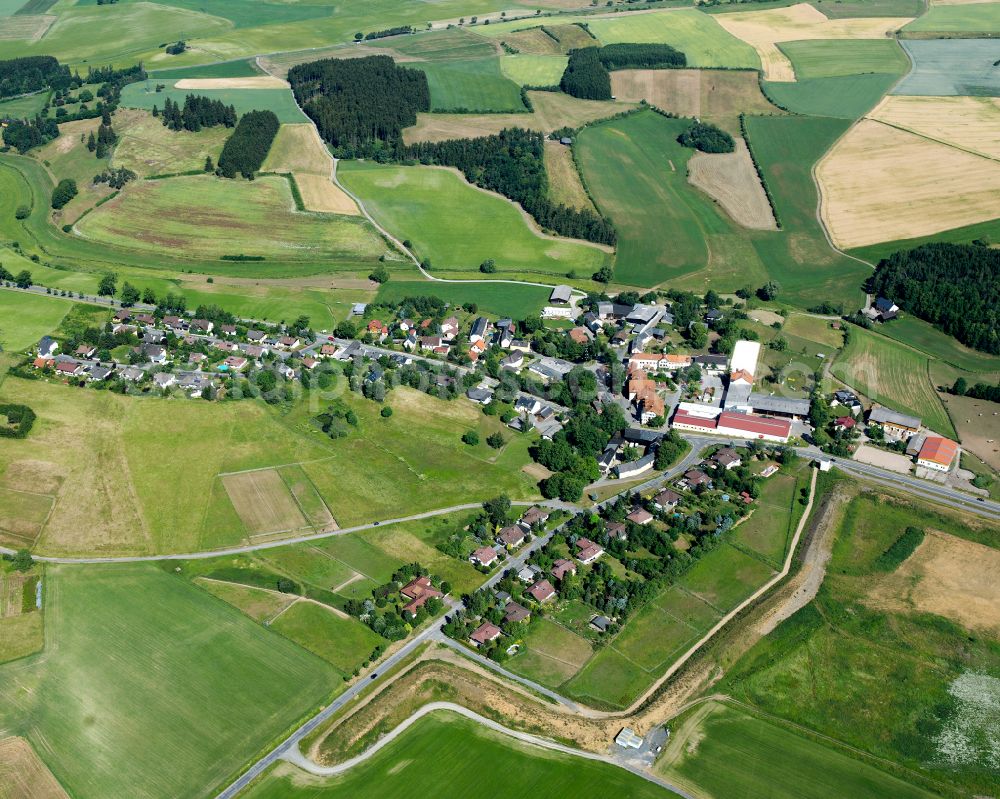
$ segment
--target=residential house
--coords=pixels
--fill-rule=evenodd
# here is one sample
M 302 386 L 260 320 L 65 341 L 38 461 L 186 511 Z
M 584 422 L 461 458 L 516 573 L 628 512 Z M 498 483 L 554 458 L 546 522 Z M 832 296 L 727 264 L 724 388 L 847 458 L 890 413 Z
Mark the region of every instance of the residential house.
M 577 570 L 575 565 L 571 560 L 565 559 L 559 559 L 554 562 L 551 571 L 552 577 L 560 581 L 570 574 L 575 575 Z
M 83 365 L 77 362 L 68 360 L 66 361 L 60 361 L 56 363 L 55 369 L 57 373 L 68 376 L 73 376 L 81 374 L 83 371 Z
M 518 339 L 512 339 L 508 349 L 514 352 L 520 352 L 526 354 L 531 354 L 531 346 L 530 341 L 523 339 Z
M 96 347 L 85 343 L 78 346 L 74 353 L 75 357 L 86 359 L 92 358 L 96 352 Z
M 482 405 L 488 404 L 492 401 L 493 393 L 490 389 L 481 386 L 468 389 L 466 392 L 466 396 L 471 400 Z
M 538 412 L 541 408 L 541 404 L 538 399 L 529 395 L 522 395 L 515 400 L 514 407 L 515 412 L 532 415 Z
M 842 432 L 850 430 L 856 427 L 856 420 L 851 416 L 842 416 L 835 419 L 834 426 L 835 431 Z
M 43 336 L 39 341 L 37 346 L 38 354 L 41 357 L 46 358 L 54 356 L 59 348 L 59 343 L 54 339 L 48 336 Z
M 489 567 L 498 560 L 498 556 L 494 548 L 488 547 L 479 547 L 470 556 L 471 561 L 484 567 Z
M 600 632 L 606 632 L 611 624 L 611 620 L 607 617 L 603 615 L 597 615 L 588 623 L 593 627 Z
M 47 357 L 36 357 L 33 362 L 33 367 L 36 369 L 44 369 L 49 368 L 53 366 L 55 362 L 53 358 Z
M 319 360 L 311 356 L 307 356 L 301 360 L 302 368 L 310 371 L 316 368 L 316 367 L 320 362 Z
M 246 368 L 248 362 L 247 358 L 233 355 L 226 358 L 223 364 L 226 368 L 224 371 L 232 371 L 239 372 Z
M 504 609 L 504 622 L 510 624 L 520 623 L 530 620 L 531 613 L 528 609 L 516 602 L 510 601 Z
M 740 466 L 742 462 L 741 458 L 736 451 L 730 448 L 723 448 L 716 452 L 711 459 L 716 463 L 725 469 L 729 470 Z
M 458 320 L 455 316 L 451 316 L 443 321 L 440 326 L 442 336 L 447 339 L 453 339 L 459 331 L 459 324 Z
M 524 361 L 524 357 L 523 353 L 518 351 L 519 352 L 513 352 L 501 359 L 500 364 L 500 368 L 514 371 L 518 371 L 523 367 Z
M 661 511 L 671 510 L 679 504 L 682 498 L 681 495 L 669 489 L 664 489 L 654 496 L 652 501 L 657 510 Z
M 542 508 L 536 507 L 532 507 L 525 511 L 522 515 L 519 523 L 532 530 L 537 525 L 543 524 L 548 520 L 550 513 Z
M 142 355 L 150 362 L 156 364 L 162 364 L 166 362 L 167 356 L 166 350 L 161 346 L 153 344 L 147 344 L 142 346 L 141 351 Z
M 470 642 L 476 646 L 481 647 L 498 639 L 502 634 L 502 630 L 489 622 L 483 622 L 470 636 Z
M 420 576 L 413 579 L 400 589 L 400 594 L 409 601 L 403 606 L 403 613 L 414 617 L 418 610 L 432 598 L 444 596 L 442 592 L 434 587 L 427 576 Z
M 627 526 L 622 522 L 613 522 L 606 525 L 606 532 L 611 539 L 625 541 L 628 537 Z
M 166 372 L 158 373 L 153 375 L 153 381 L 156 386 L 161 389 L 166 389 L 174 385 L 177 381 L 176 377 L 172 373 Z
M 524 543 L 526 535 L 525 530 L 519 525 L 512 525 L 503 528 L 497 535 L 497 540 L 509 549 L 515 549 Z
M 268 351 L 266 347 L 258 345 L 246 344 L 242 344 L 238 346 L 248 358 L 258 362 Z
M 337 354 L 339 348 L 333 344 L 323 344 L 320 349 L 320 357 L 324 358 L 328 358 L 333 357 Z
M 423 349 L 428 349 L 432 350 L 443 345 L 443 341 L 441 336 L 422 336 L 418 338 L 419 347 Z
M 569 338 L 575 343 L 579 345 L 585 345 L 589 343 L 591 339 L 588 329 L 584 327 L 573 327 L 568 333 Z
M 155 317 L 148 313 L 136 313 L 133 320 L 138 324 L 145 325 L 154 325 L 156 321 Z
M 283 349 L 292 350 L 298 347 L 301 343 L 299 338 L 294 336 L 284 336 L 279 339 L 278 345 Z
M 206 335 L 211 334 L 214 328 L 214 322 L 208 319 L 196 318 L 191 321 L 190 326 L 191 330 L 199 334 Z
M 831 406 L 835 407 L 839 405 L 843 405 L 849 409 L 852 415 L 856 415 L 862 410 L 862 406 L 858 397 L 852 392 L 845 390 L 839 390 L 834 392 L 831 402 Z
M 652 469 L 655 463 L 655 452 L 650 452 L 640 458 L 632 461 L 622 462 L 615 467 L 615 471 L 619 479 L 631 479 Z M 648 407 L 648 412 L 653 416 L 657 415 L 654 407 Z M 643 415 L 647 414 L 647 403 L 643 402 L 641 406 L 643 409 Z M 659 400 L 658 396 L 655 400 Z
M 490 330 L 490 325 L 489 320 L 484 317 L 478 317 L 473 323 L 470 331 L 469 338 L 470 344 L 485 340 Z
M 114 371 L 114 366 L 105 366 L 98 364 L 91 369 L 88 375 L 88 381 L 93 382 L 99 382 L 110 378 Z
M 543 578 L 536 582 L 527 589 L 527 593 L 538 603 L 543 603 L 552 599 L 556 596 L 556 592 L 554 588 L 548 580 Z
M 472 361 L 476 361 L 487 349 L 487 344 L 485 340 L 479 339 L 472 343 L 469 349 L 469 356 Z
M 704 316 L 706 322 L 710 324 L 716 323 L 721 321 L 724 319 L 725 315 L 720 309 L 709 309 Z
M 139 368 L 132 366 L 124 369 L 121 373 L 121 378 L 128 382 L 137 383 L 145 376 L 146 372 Z
M 575 545 L 577 549 L 576 557 L 582 564 L 588 564 L 597 560 L 604 552 L 603 548 L 587 538 L 581 538 L 577 540 Z
M 626 519 L 638 525 L 642 525 L 643 526 L 650 523 L 654 517 L 648 511 L 643 508 L 638 508 L 627 515 Z
M 254 343 L 258 343 L 263 342 L 266 337 L 266 333 L 263 331 L 252 329 L 247 331 L 246 336 L 247 340 Z
M 708 475 L 702 471 L 693 469 L 685 473 L 683 477 L 683 481 L 688 487 L 693 489 L 702 486 L 710 487 L 712 482 Z
M 725 372 L 728 366 L 728 358 L 724 355 L 710 355 L 698 355 L 692 356 L 692 363 L 699 366 L 702 371 L 712 374 L 721 374 Z
M 220 326 L 220 331 L 223 336 L 231 337 L 236 335 L 237 331 L 236 326 L 231 324 L 225 324 Z

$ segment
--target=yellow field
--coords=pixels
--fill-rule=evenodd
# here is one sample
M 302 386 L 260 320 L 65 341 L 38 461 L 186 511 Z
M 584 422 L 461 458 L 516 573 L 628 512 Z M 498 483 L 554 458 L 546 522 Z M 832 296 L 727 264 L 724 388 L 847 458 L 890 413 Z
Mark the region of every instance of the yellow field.
M 760 56 L 765 78 L 770 81 L 792 82 L 796 80 L 792 64 L 776 45 L 780 42 L 807 40 L 850 39 L 884 39 L 888 32 L 902 28 L 912 18 L 859 18 L 829 19 L 814 7 L 805 3 L 799 4 L 784 8 L 716 15 L 714 19 L 730 33 L 754 47 Z
M 836 245 L 845 248 L 923 236 L 1000 217 L 1000 163 L 865 118 L 849 131 L 818 164 L 816 174 L 820 189 L 822 219 Z
M 547 92 L 529 92 L 535 113 L 493 114 L 418 114 L 417 124 L 404 130 L 404 144 L 426 141 L 442 141 L 461 138 L 492 135 L 505 128 L 519 127 L 548 133 L 564 126 L 575 127 L 606 118 L 636 106 L 632 103 L 608 101 L 580 100 L 561 93 Z
M 21 40 L 38 41 L 58 18 L 54 15 L 15 15 L 0 18 L 0 40 Z
M 710 154 L 697 151 L 688 162 L 688 182 L 702 190 L 718 203 L 735 222 L 749 229 L 777 230 L 777 226 L 769 203 L 745 142 L 742 138 L 737 138 L 735 152 Z
M 281 126 L 262 169 L 266 172 L 292 173 L 306 210 L 358 216 L 360 212 L 352 199 L 332 182 L 333 159 L 312 123 L 285 124 Z
M 18 737 L 0 738 L 0 799 L 69 799 L 66 793 L 26 740 Z
M 884 99 L 868 116 L 896 127 L 991 158 L 1000 159 L 1000 98 L 962 96 L 946 97 L 916 96 L 890 96 Z
M 204 128 L 198 132 L 180 131 L 171 131 L 149 112 L 132 109 L 119 109 L 114 116 L 114 127 L 120 138 L 112 157 L 112 166 L 128 168 L 141 177 L 159 174 L 184 172 L 203 168 L 207 156 L 216 162 L 223 145 L 232 131 L 222 126 Z
M 268 75 L 231 78 L 192 78 L 182 79 L 176 82 L 174 88 L 179 89 L 206 90 L 217 89 L 286 89 L 290 86 L 285 80 Z
M 545 141 L 544 146 L 544 155 L 545 167 L 549 183 L 550 196 L 553 202 L 573 208 L 595 210 L 584 188 L 573 160 L 570 148 L 554 141 Z
M 715 119 L 726 117 L 733 121 L 741 113 L 782 113 L 779 109 L 768 101 L 761 92 L 756 71 L 692 69 L 651 70 L 619 70 L 611 72 L 612 92 L 618 100 L 638 102 L 644 99 L 656 107 L 682 116 Z
M 300 509 L 277 471 L 272 468 L 226 475 L 222 479 L 223 485 L 236 511 L 251 535 L 285 532 L 306 528 L 308 524 Z

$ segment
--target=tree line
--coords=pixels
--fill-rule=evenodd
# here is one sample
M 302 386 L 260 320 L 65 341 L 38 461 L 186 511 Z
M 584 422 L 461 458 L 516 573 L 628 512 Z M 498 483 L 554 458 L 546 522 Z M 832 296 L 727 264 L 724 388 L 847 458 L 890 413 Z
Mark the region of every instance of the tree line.
M 31 56 L 0 61 L 0 98 L 14 96 L 39 91 L 46 88 L 59 89 L 68 88 L 75 80 L 68 67 L 61 65 L 54 56 Z
M 879 263 L 869 283 L 869 291 L 892 300 L 904 310 L 930 323 L 970 347 L 993 354 L 1000 354 L 1000 252 L 981 243 L 969 245 L 934 243 L 895 253 Z
M 416 159 L 425 164 L 440 164 L 458 168 L 470 182 L 485 189 L 497 192 L 518 203 L 543 227 L 563 235 L 614 246 L 617 238 L 615 229 L 609 221 L 588 210 L 580 210 L 552 203 L 548 196 L 548 183 L 544 163 L 544 137 L 540 133 L 512 127 L 490 136 L 440 142 L 423 142 L 404 148 L 402 157 Z
M 254 110 L 243 115 L 232 134 L 225 143 L 218 161 L 218 173 L 223 177 L 234 178 L 238 172 L 248 179 L 252 179 L 254 173 L 260 169 L 268 153 L 280 126 L 279 120 L 272 110 Z
M 293 67 L 289 72 L 288 79 L 299 105 L 316 124 L 321 135 L 341 157 L 353 157 L 381 150 L 380 144 L 399 144 L 403 128 L 416 124 L 416 112 L 430 110 L 430 92 L 425 72 L 398 67 L 389 56 L 377 55 L 354 59 L 326 59 Z
M 560 81 L 560 88 L 566 93 L 581 99 L 606 100 L 612 99 L 610 71 L 635 68 L 680 68 L 686 66 L 686 54 L 666 44 L 641 44 L 622 43 L 598 47 L 589 47 L 570 50 L 566 68 Z
M 164 126 L 175 131 L 185 130 L 195 132 L 207 127 L 223 125 L 229 129 L 237 125 L 237 115 L 234 105 L 226 105 L 221 101 L 198 95 L 189 94 L 185 98 L 183 106 L 169 98 L 165 98 L 163 111 L 159 112 L 156 106 L 153 107 L 153 117 L 159 116 Z

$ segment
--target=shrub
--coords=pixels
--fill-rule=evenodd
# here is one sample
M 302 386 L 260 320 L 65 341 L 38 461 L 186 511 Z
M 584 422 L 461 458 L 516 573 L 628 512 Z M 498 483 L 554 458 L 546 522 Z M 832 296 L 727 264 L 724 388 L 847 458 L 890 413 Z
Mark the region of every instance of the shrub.
M 72 179 L 63 179 L 57 185 L 52 193 L 51 206 L 54 209 L 61 209 L 76 196 L 78 192 L 76 182 Z
M 909 557 L 923 541 L 925 534 L 923 529 L 912 527 L 907 527 L 903 534 L 896 539 L 890 547 L 877 558 L 874 565 L 876 570 L 884 572 L 892 572 Z
M 29 406 L 14 404 L 2 404 L 0 408 L 0 416 L 6 417 L 7 425 L 0 425 L 0 437 L 23 439 L 28 435 L 37 416 Z
M 678 142 L 684 146 L 696 149 L 708 153 L 729 153 L 734 151 L 735 143 L 731 135 L 717 127 L 708 123 L 697 122 L 678 137 Z
M 15 212 L 15 218 L 19 220 L 26 219 L 30 214 L 31 210 L 29 206 L 22 205 L 18 206 Z
M 466 444 L 470 446 L 475 446 L 480 443 L 479 434 L 475 431 L 468 431 L 464 433 L 461 440 Z

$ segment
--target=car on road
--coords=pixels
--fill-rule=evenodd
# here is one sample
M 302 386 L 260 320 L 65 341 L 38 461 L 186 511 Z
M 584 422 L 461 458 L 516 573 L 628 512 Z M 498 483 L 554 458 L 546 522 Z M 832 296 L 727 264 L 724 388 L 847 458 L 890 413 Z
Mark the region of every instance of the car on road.
M 378 677 L 378 673 L 373 673 L 370 677 L 371 680 L 373 680 L 377 678 Z

